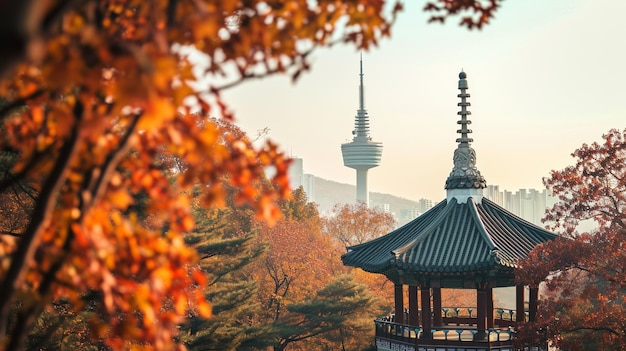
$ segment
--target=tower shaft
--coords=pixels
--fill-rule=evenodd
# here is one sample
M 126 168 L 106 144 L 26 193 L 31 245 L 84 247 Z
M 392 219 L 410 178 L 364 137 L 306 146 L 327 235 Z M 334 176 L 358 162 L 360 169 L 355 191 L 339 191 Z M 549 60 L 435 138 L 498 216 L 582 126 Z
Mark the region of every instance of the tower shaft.
M 356 184 L 357 192 L 357 201 L 362 201 L 369 205 L 368 173 L 368 169 L 356 168 L 357 180 L 357 186 Z

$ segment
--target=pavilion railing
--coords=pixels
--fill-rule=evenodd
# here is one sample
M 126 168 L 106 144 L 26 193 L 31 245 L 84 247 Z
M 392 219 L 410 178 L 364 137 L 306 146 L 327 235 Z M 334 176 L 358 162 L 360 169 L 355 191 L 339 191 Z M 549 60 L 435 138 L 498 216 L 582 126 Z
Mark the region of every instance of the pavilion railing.
M 491 328 L 485 331 L 484 335 L 477 339 L 478 330 L 467 326 L 443 326 L 433 328 L 427 331 L 418 326 L 410 326 L 378 319 L 375 320 L 376 328 L 376 336 L 412 343 L 418 340 L 425 340 L 465 342 L 473 342 L 494 343 L 511 342 L 514 338 L 514 330 L 512 327 L 502 328 Z
M 441 309 L 442 319 L 443 323 L 449 325 L 467 325 L 476 324 L 476 310 L 472 307 L 445 307 Z M 493 310 L 494 320 L 495 324 L 501 327 L 514 327 L 517 316 L 516 310 L 512 309 L 494 308 Z M 394 322 L 394 315 L 378 318 L 381 320 Z M 404 321 L 409 320 L 409 314 L 408 310 L 405 310 L 404 315 Z M 524 320 L 528 321 L 528 312 L 525 312 Z M 421 321 L 421 311 L 418 311 L 418 317 Z
M 481 349 L 506 351 L 512 349 L 515 332 L 514 328 L 516 317 L 516 310 L 497 308 L 493 309 L 494 317 L 494 327 L 483 331 L 477 330 L 477 318 L 475 308 L 469 307 L 445 307 L 441 309 L 442 319 L 442 325 L 425 330 L 420 326 L 411 326 L 407 324 L 395 323 L 394 316 L 383 317 L 375 320 L 376 328 L 376 343 L 390 343 L 410 346 L 406 350 L 419 350 L 418 346 L 453 346 L 458 350 L 474 350 L 477 346 Z M 408 321 L 408 312 L 405 312 L 404 320 Z M 421 311 L 418 311 L 418 320 L 421 320 Z

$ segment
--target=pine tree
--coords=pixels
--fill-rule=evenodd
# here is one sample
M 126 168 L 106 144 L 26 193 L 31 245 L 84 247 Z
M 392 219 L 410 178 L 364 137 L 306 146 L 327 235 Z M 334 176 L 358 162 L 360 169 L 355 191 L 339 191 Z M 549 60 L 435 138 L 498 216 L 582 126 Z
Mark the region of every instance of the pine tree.
M 314 297 L 287 306 L 288 313 L 284 314 L 272 323 L 251 328 L 250 332 L 256 336 L 242 346 L 256 347 L 269 346 L 275 351 L 283 351 L 292 345 L 307 341 L 307 349 L 324 349 L 361 350 L 367 347 L 371 342 L 372 338 L 363 336 L 367 329 L 371 329 L 371 321 L 374 315 L 379 312 L 380 302 L 378 298 L 372 294 L 366 286 L 354 281 L 351 275 L 341 275 L 336 277 L 316 293 Z
M 235 229 L 240 227 L 232 224 L 246 211 L 240 209 L 234 212 L 231 208 L 206 210 L 195 208 L 195 215 L 197 222 L 196 229 L 185 237 L 186 243 L 196 248 L 200 258 L 200 267 L 209 276 L 209 282 L 204 292 L 206 298 L 212 305 L 213 317 L 206 319 L 192 315 L 186 324 L 181 327 L 181 340 L 189 350 L 234 350 L 239 346 L 254 316 L 260 307 L 256 295 L 257 286 L 255 282 L 247 277 L 244 268 L 263 253 L 265 245 L 256 245 L 254 233 L 246 233 Z M 253 217 L 252 213 L 248 211 L 248 216 Z

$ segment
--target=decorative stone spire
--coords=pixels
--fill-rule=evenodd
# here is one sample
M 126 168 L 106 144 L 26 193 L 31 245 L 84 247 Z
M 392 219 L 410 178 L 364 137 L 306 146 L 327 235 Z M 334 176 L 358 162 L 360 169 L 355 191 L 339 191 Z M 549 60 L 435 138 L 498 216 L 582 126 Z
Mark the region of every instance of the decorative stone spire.
M 453 169 L 446 181 L 445 189 L 448 189 L 448 200 L 453 197 L 457 197 L 460 202 L 465 202 L 456 195 L 462 195 L 462 197 L 472 196 L 482 198 L 482 189 L 486 188 L 486 181 L 480 173 L 476 166 L 476 152 L 472 149 L 470 143 L 474 140 L 468 136 L 473 131 L 467 127 L 472 122 L 467 118 L 472 113 L 466 109 L 471 105 L 467 100 L 471 95 L 467 93 L 468 85 L 466 78 L 466 73 L 462 71 L 459 75 L 459 79 L 458 88 L 461 93 L 457 95 L 462 100 L 457 104 L 462 108 L 457 114 L 462 117 L 457 123 L 462 128 L 456 131 L 461 135 L 456 140 L 458 146 L 454 153 L 453 159 L 454 165 Z M 480 191 L 471 191 L 470 189 L 480 189 Z M 456 191 L 454 190 L 467 189 L 467 191 Z

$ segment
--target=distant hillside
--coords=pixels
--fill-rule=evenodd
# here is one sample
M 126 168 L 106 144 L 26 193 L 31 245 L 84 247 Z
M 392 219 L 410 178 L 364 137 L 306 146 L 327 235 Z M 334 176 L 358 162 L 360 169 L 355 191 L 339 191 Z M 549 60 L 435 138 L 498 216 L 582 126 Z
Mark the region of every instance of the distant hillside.
M 314 177 L 314 200 L 319 206 L 320 211 L 323 212 L 332 209 L 333 205 L 337 203 L 354 203 L 356 198 L 356 187 L 353 185 L 341 183 L 320 178 Z M 390 211 L 398 217 L 401 209 L 411 209 L 417 207 L 417 202 L 404 198 L 388 194 L 374 192 L 370 192 L 370 202 L 372 205 L 383 204 L 389 204 Z

